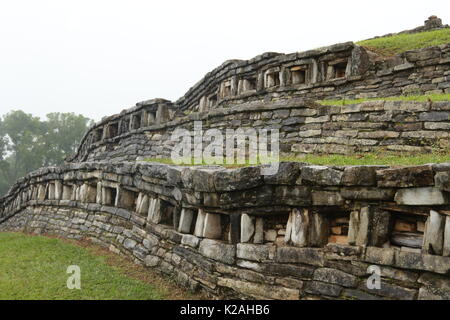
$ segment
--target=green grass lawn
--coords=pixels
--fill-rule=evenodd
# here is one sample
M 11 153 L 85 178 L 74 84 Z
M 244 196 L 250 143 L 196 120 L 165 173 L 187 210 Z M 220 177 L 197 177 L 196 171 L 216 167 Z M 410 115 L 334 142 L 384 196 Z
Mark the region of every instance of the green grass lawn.
M 373 51 L 384 56 L 390 56 L 401 53 L 406 51 L 444 44 L 450 42 L 450 29 L 437 30 L 410 34 L 399 34 L 391 36 L 359 41 L 357 44 L 365 47 L 372 51 Z
M 446 101 L 450 101 L 450 94 L 429 94 L 427 95 L 416 95 L 400 96 L 396 96 L 377 98 L 365 98 L 349 100 L 322 100 L 316 101 L 322 105 L 329 105 L 340 106 L 345 105 L 356 104 L 368 101 L 378 101 L 382 100 L 391 101 L 411 101 L 424 102 L 430 100 L 436 102 Z
M 60 239 L 50 238 L 39 236 L 33 236 L 17 233 L 0 233 L 0 299 L 53 299 L 142 299 L 163 299 L 167 297 L 167 289 L 152 285 L 144 281 L 133 278 L 125 274 L 122 268 L 108 264 L 106 256 L 96 254 L 86 247 L 81 247 Z M 66 284 L 69 276 L 66 272 L 69 265 L 78 265 L 81 269 L 81 290 L 69 290 Z
M 418 165 L 430 163 L 441 163 L 450 161 L 450 154 L 437 152 L 425 154 L 407 154 L 386 152 L 384 153 L 366 153 L 347 156 L 349 155 L 306 155 L 298 157 L 281 157 L 279 161 L 304 162 L 317 165 L 393 165 L 403 166 L 410 165 Z M 172 159 L 162 158 L 149 158 L 144 161 L 168 164 L 173 164 Z M 224 167 L 230 168 L 248 166 L 253 164 L 245 163 L 247 164 L 225 164 Z M 205 162 L 200 165 L 207 165 Z M 185 164 L 189 166 L 194 164 Z

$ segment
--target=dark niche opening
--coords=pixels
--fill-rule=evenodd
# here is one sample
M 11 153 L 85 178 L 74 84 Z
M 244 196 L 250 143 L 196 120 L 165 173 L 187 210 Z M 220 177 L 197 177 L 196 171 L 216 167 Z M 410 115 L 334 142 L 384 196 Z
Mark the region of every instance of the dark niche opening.
M 396 246 L 406 250 L 411 249 L 417 249 L 414 251 L 420 251 L 422 247 L 423 240 L 425 227 L 425 217 L 412 215 L 402 214 L 394 214 L 393 218 L 392 230 L 390 238 L 390 242 L 392 246 Z
M 132 116 L 132 130 L 135 130 L 140 128 L 141 124 L 141 116 L 140 114 L 136 114 Z
M 349 220 L 350 213 L 346 212 L 337 212 L 329 215 L 329 230 L 328 243 L 348 244 Z
M 107 138 L 112 138 L 118 135 L 119 129 L 118 121 L 113 123 L 109 124 L 107 130 Z
M 103 190 L 103 204 L 110 206 L 115 206 L 116 202 L 117 194 L 117 189 L 113 187 L 104 187 Z
M 335 65 L 334 66 L 334 78 L 344 78 L 346 74 L 347 62 L 342 62 Z
M 280 84 L 280 73 L 278 72 L 271 72 L 266 75 L 266 86 L 267 88 L 279 86 Z

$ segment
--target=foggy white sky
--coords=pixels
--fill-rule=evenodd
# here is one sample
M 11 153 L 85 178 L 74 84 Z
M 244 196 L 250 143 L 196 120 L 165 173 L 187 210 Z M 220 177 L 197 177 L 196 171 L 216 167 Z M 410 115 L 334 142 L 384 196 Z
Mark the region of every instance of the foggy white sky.
M 157 97 L 176 100 L 208 72 L 228 59 L 248 59 L 267 51 L 290 53 L 346 41 L 355 41 L 419 26 L 430 14 L 438 15 L 446 23 L 450 23 L 450 2 L 441 0 L 413 1 L 319 1 L 261 0 L 257 1 L 233 0 L 222 1 L 206 0 L 177 1 L 103 0 L 0 0 L 0 116 L 16 108 L 43 117 L 50 112 L 77 112 L 97 120 L 132 106 L 139 101 Z

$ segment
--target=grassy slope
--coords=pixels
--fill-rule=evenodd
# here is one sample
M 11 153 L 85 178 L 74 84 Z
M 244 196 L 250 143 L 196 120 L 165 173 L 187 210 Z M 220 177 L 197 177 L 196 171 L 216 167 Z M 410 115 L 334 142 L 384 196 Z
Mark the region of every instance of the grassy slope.
M 443 29 L 439 30 L 410 34 L 399 34 L 391 36 L 359 41 L 357 44 L 365 47 L 372 51 L 373 51 L 384 56 L 390 56 L 404 52 L 409 50 L 413 50 L 433 46 L 444 44 L 450 42 L 450 29 Z
M 167 288 L 152 285 L 138 278 L 129 276 L 125 270 L 130 270 L 134 268 L 133 263 L 129 261 L 129 265 L 120 267 L 107 263 L 108 257 L 99 251 L 95 252 L 88 248 L 83 248 L 63 240 L 38 236 L 31 236 L 18 233 L 0 233 L 0 299 L 92 299 L 162 299 L 168 296 Z M 66 285 L 69 276 L 66 272 L 68 265 L 78 265 L 81 269 L 81 290 L 69 290 Z

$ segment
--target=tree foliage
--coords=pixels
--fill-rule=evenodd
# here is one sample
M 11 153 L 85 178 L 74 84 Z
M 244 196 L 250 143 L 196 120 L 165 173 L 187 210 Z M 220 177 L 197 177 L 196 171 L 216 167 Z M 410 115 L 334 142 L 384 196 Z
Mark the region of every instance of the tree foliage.
M 0 195 L 5 194 L 10 186 L 20 177 L 43 166 L 58 165 L 64 163 L 64 158 L 74 152 L 84 133 L 92 123 L 92 120 L 81 115 L 77 115 L 73 113 L 52 113 L 48 114 L 46 119 L 42 121 L 39 117 L 35 117 L 22 111 L 18 110 L 9 112 L 0 119 Z

